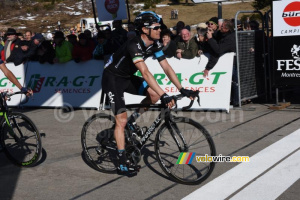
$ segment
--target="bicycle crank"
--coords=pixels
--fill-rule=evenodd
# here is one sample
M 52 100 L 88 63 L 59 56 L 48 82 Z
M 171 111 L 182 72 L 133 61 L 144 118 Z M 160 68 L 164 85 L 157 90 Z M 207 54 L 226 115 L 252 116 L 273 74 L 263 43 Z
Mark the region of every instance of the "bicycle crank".
M 131 161 L 136 165 L 140 162 L 141 158 L 141 153 L 140 149 L 135 146 L 131 145 L 130 145 L 126 147 L 126 155 L 129 160 L 130 158 L 130 162 Z

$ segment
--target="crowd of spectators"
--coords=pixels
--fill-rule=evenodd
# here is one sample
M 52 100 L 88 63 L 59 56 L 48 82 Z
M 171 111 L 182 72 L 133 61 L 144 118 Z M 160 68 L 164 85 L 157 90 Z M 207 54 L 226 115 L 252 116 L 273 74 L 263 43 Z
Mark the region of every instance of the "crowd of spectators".
M 129 32 L 122 27 L 122 20 L 115 20 L 113 23 L 113 31 L 109 28 L 99 32 L 96 37 L 92 37 L 91 31 L 86 30 L 78 35 L 73 32 L 66 36 L 62 31 L 55 31 L 49 38 L 49 32 L 46 38 L 40 33 L 34 33 L 27 29 L 24 34 L 18 33 L 14 28 L 8 28 L 6 32 L 1 34 L 1 41 L 0 45 L 1 59 L 7 63 L 13 62 L 16 66 L 28 61 L 38 61 L 41 63 L 47 62 L 51 64 L 58 63 L 64 63 L 73 60 L 78 63 L 79 62 L 86 61 L 92 59 L 106 59 L 118 49 L 122 44 L 126 42 L 128 38 L 130 39 L 137 36 L 132 23 Z
M 12 28 L 8 28 L 3 39 L 2 44 L 0 43 L 1 59 L 6 62 L 13 62 L 16 66 L 28 60 L 37 61 L 43 63 L 47 62 L 51 64 L 58 63 L 64 63 L 73 60 L 78 63 L 92 59 L 106 60 L 123 44 L 128 40 L 132 39 L 138 34 L 132 22 L 128 23 L 128 31 L 123 28 L 121 20 L 114 20 L 112 28 L 107 28 L 99 32 L 94 38 L 90 30 L 86 30 L 78 35 L 74 31 L 65 36 L 63 32 L 57 31 L 49 38 L 49 34 L 45 37 L 39 33 L 34 33 L 30 30 L 26 30 L 23 37 Z M 187 25 L 182 21 L 178 21 L 176 26 L 173 30 L 169 28 L 161 21 L 161 41 L 163 45 L 163 51 L 167 58 L 174 57 L 178 59 L 191 59 L 204 53 L 210 53 L 209 61 L 205 67 L 204 76 L 207 76 L 209 71 L 213 68 L 222 54 L 236 51 L 234 28 L 234 20 L 224 20 L 213 17 L 205 23 L 198 23 L 196 33 L 194 36 L 189 25 Z M 238 30 L 247 29 L 257 30 L 259 24 L 255 21 L 248 21 L 243 27 L 238 19 L 237 24 Z

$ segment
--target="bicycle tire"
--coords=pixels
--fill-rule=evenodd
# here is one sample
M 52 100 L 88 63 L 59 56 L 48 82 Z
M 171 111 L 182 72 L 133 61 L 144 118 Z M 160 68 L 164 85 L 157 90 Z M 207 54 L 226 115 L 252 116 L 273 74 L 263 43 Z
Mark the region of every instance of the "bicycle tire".
M 182 117 L 174 117 L 173 121 L 175 122 L 183 136 L 184 140 L 186 141 L 189 152 L 195 152 L 195 156 L 196 155 L 191 164 L 176 164 L 181 153 L 175 140 L 172 136 L 169 129 L 167 127 L 166 123 L 163 124 L 158 131 L 155 140 L 155 149 L 156 157 L 158 161 L 160 166 L 167 175 L 174 181 L 183 184 L 190 185 L 194 185 L 199 184 L 208 178 L 212 172 L 214 168 L 215 164 L 214 162 L 207 163 L 203 162 L 198 163 L 196 160 L 196 156 L 205 156 L 206 153 L 209 156 L 215 156 L 216 152 L 214 143 L 209 133 L 203 126 L 196 122 L 191 119 Z M 183 144 L 183 140 L 179 138 L 179 134 L 175 133 L 177 138 L 181 145 Z M 194 149 L 199 145 L 200 150 Z M 187 143 L 192 142 L 191 145 Z
M 98 113 L 89 118 L 85 123 L 82 129 L 81 136 L 81 141 L 83 150 L 86 158 L 92 164 L 93 168 L 100 172 L 109 173 L 116 173 L 117 154 L 115 153 L 118 151 L 108 148 L 108 143 L 112 148 L 116 148 L 116 144 L 114 141 L 113 133 L 114 133 L 115 118 L 113 116 L 102 113 Z
M 8 125 L 8 121 L 4 120 L 1 127 L 1 142 L 4 151 L 7 157 L 15 164 L 22 167 L 31 167 L 35 165 L 38 161 L 41 155 L 42 145 L 40 134 L 37 128 L 31 119 L 22 113 L 13 112 L 9 113 L 7 117 L 10 125 Z

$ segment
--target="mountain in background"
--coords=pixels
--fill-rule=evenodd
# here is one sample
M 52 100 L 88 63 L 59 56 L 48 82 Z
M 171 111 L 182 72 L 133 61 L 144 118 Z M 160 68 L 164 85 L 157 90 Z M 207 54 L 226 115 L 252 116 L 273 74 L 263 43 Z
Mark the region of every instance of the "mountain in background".
M 72 0 L 56 1 L 52 4 L 52 0 L 45 1 L 41 0 L 37 1 L 31 0 L 1 0 L 0 7 L 1 5 L 0 20 L 0 30 L 5 31 L 7 28 L 12 27 L 18 29 L 27 29 L 31 30 L 35 32 L 46 32 L 49 30 L 54 30 L 58 25 L 58 21 L 60 21 L 61 27 L 67 29 L 75 26 L 80 22 L 80 18 L 93 17 L 91 0 Z

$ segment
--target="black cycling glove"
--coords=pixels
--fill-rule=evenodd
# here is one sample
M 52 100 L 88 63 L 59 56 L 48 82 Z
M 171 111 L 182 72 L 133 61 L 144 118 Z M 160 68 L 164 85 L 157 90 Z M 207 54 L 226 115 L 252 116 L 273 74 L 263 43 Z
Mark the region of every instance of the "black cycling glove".
M 166 105 L 171 102 L 173 98 L 171 97 L 165 93 L 160 97 L 160 99 L 162 104 L 165 105 Z
M 193 98 L 198 96 L 199 92 L 199 91 L 188 90 L 183 88 L 181 88 L 180 91 L 181 94 L 187 97 L 193 97 Z
M 27 94 L 28 90 L 27 88 L 23 87 L 22 86 L 21 91 L 23 94 Z

